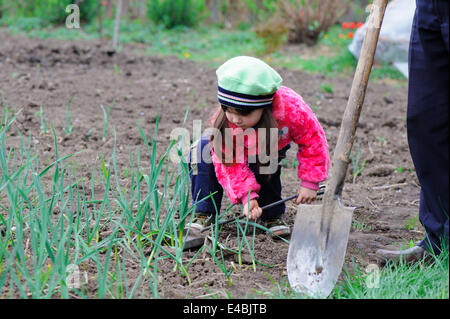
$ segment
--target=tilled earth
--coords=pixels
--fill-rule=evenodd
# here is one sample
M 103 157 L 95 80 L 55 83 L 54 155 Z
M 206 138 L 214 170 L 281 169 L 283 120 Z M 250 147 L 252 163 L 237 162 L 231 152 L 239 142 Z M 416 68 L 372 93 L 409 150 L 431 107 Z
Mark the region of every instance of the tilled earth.
M 217 104 L 215 70 L 201 63 L 169 57 L 150 57 L 128 46 L 120 53 L 111 52 L 106 44 L 99 41 L 73 42 L 33 39 L 0 31 L 0 90 L 10 110 L 22 109 L 8 137 L 8 147 L 19 146 L 18 129 L 24 137 L 30 136 L 41 162 L 50 162 L 55 153 L 53 136 L 41 134 L 39 112 L 41 106 L 49 122 L 53 123 L 58 140 L 59 156 L 84 151 L 76 155 L 77 176 L 89 180 L 93 163 L 98 163 L 98 155 L 111 158 L 114 142 L 113 127 L 116 131 L 117 167 L 130 167 L 130 153 L 140 148 L 144 154 L 145 146 L 136 123 L 139 123 L 147 137 L 151 137 L 155 129 L 157 114 L 160 118 L 157 141 L 160 154 L 167 150 L 172 129 L 182 126 L 187 108 L 189 108 L 185 127 L 192 132 L 193 120 L 202 120 L 204 130 Z M 368 87 L 353 150 L 355 158 L 359 148 L 359 167 L 365 162 L 361 174 L 355 178 L 350 164 L 343 193 L 344 205 L 356 207 L 345 260 L 345 267 L 352 268 L 352 262 L 358 262 L 362 268 L 375 261 L 372 255 L 376 249 L 387 246 L 400 247 L 420 239 L 424 233 L 418 221 L 419 186 L 409 152 L 406 133 L 406 87 L 392 83 L 371 83 Z M 227 264 L 235 264 L 230 286 L 217 265 L 207 253 L 201 253 L 188 269 L 192 284 L 173 270 L 174 264 L 169 260 L 160 262 L 160 288 L 162 298 L 189 298 L 266 296 L 257 291 L 276 291 L 272 281 L 287 285 L 286 262 L 288 244 L 268 238 L 265 234 L 258 233 L 255 242 L 255 257 L 259 262 L 254 271 L 246 254 L 240 266 L 234 254 L 225 256 Z M 353 78 L 330 78 L 282 69 L 277 69 L 284 80 L 283 84 L 297 91 L 313 109 L 325 131 L 332 156 Z M 292 145 L 282 172 L 283 195 L 288 196 L 297 192 L 298 182 L 294 163 L 296 146 Z M 222 241 L 231 247 L 237 243 L 235 225 L 226 225 L 221 234 Z M 102 104 L 106 111 L 113 102 L 106 139 L 102 139 L 103 119 Z M 288 202 L 285 220 L 292 228 L 297 209 L 294 202 Z M 70 106 L 73 128 L 69 136 L 64 133 L 66 122 L 66 105 L 73 95 Z M 131 283 L 135 266 L 130 265 L 129 280 Z M 95 294 L 95 284 L 90 282 L 87 288 Z M 148 162 L 142 161 L 143 170 L 148 169 Z M 185 252 L 187 258 L 194 256 L 193 252 Z M 333 90 L 323 91 L 324 84 Z M 225 197 L 223 207 L 230 203 Z M 142 297 L 152 296 L 144 291 Z

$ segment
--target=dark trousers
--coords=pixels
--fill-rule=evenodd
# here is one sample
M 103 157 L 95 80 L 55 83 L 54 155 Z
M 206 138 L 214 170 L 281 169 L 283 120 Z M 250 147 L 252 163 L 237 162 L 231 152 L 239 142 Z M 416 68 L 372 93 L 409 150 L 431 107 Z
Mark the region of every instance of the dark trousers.
M 431 248 L 436 252 L 440 251 L 441 238 L 445 238 L 448 244 L 449 231 L 449 97 L 449 0 L 416 0 L 417 6 L 413 22 L 409 55 L 409 77 L 407 119 L 407 125 L 408 141 L 412 158 L 421 187 L 420 199 L 419 218 L 426 231 L 426 236 L 419 245 L 425 248 Z
M 189 163 L 190 167 L 191 189 L 192 200 L 194 206 L 196 203 L 196 212 L 209 215 L 219 213 L 221 213 L 221 204 L 224 192 L 216 177 L 214 166 L 211 159 L 209 138 L 205 135 L 197 145 L 192 148 Z M 282 189 L 280 176 L 281 172 L 281 167 L 279 164 L 276 173 L 270 175 L 260 174 L 256 163 L 248 163 L 249 167 L 254 174 L 257 181 L 262 187 L 258 193 L 259 197 L 257 200 L 260 207 L 267 205 L 276 201 L 281 200 L 281 191 Z M 263 210 L 262 220 L 281 216 L 285 211 L 285 203 Z M 290 147 L 289 145 L 279 151 L 278 160 L 285 158 L 286 152 Z M 197 159 L 193 161 L 192 156 L 193 150 L 197 155 Z M 210 198 L 200 201 L 211 194 L 215 194 Z

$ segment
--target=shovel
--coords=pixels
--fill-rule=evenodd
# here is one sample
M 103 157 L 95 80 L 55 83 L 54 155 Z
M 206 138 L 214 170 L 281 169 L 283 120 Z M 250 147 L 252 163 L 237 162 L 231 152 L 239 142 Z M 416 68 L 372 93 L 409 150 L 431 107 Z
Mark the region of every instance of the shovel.
M 290 242 L 287 259 L 287 272 L 290 285 L 296 291 L 312 297 L 325 298 L 330 294 L 334 287 L 343 266 L 352 219 L 353 208 L 343 206 L 341 196 L 357 126 L 373 61 L 382 21 L 388 0 L 374 0 L 367 23 L 367 28 L 349 97 L 342 121 L 339 135 L 331 164 L 330 177 L 325 188 L 325 192 L 321 205 L 299 205 Z

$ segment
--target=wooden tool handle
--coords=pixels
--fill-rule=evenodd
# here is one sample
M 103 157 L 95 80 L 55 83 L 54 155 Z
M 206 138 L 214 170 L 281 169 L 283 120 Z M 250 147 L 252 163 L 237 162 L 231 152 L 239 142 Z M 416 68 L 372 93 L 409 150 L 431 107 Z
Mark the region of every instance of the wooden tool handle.
M 366 89 L 372 67 L 380 30 L 382 21 L 388 0 L 375 0 L 371 8 L 371 12 L 366 24 L 366 32 L 351 89 L 348 101 L 342 121 L 339 135 L 332 160 L 332 166 L 330 170 L 330 178 L 327 185 L 324 197 L 324 203 L 328 203 L 334 198 L 341 195 L 350 158 L 350 154 L 353 144 L 354 138 L 365 96 Z

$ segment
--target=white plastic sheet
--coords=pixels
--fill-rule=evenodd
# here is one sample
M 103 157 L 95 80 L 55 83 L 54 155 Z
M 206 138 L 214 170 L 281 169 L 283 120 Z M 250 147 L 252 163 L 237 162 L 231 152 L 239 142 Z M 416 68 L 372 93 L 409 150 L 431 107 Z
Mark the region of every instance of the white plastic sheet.
M 388 3 L 381 28 L 375 56 L 376 60 L 388 62 L 395 66 L 401 73 L 408 77 L 408 57 L 409 43 L 415 9 L 416 7 L 415 0 L 393 0 Z M 353 40 L 348 48 L 353 55 L 358 59 L 360 54 L 362 44 L 366 27 L 366 23 L 355 32 Z

